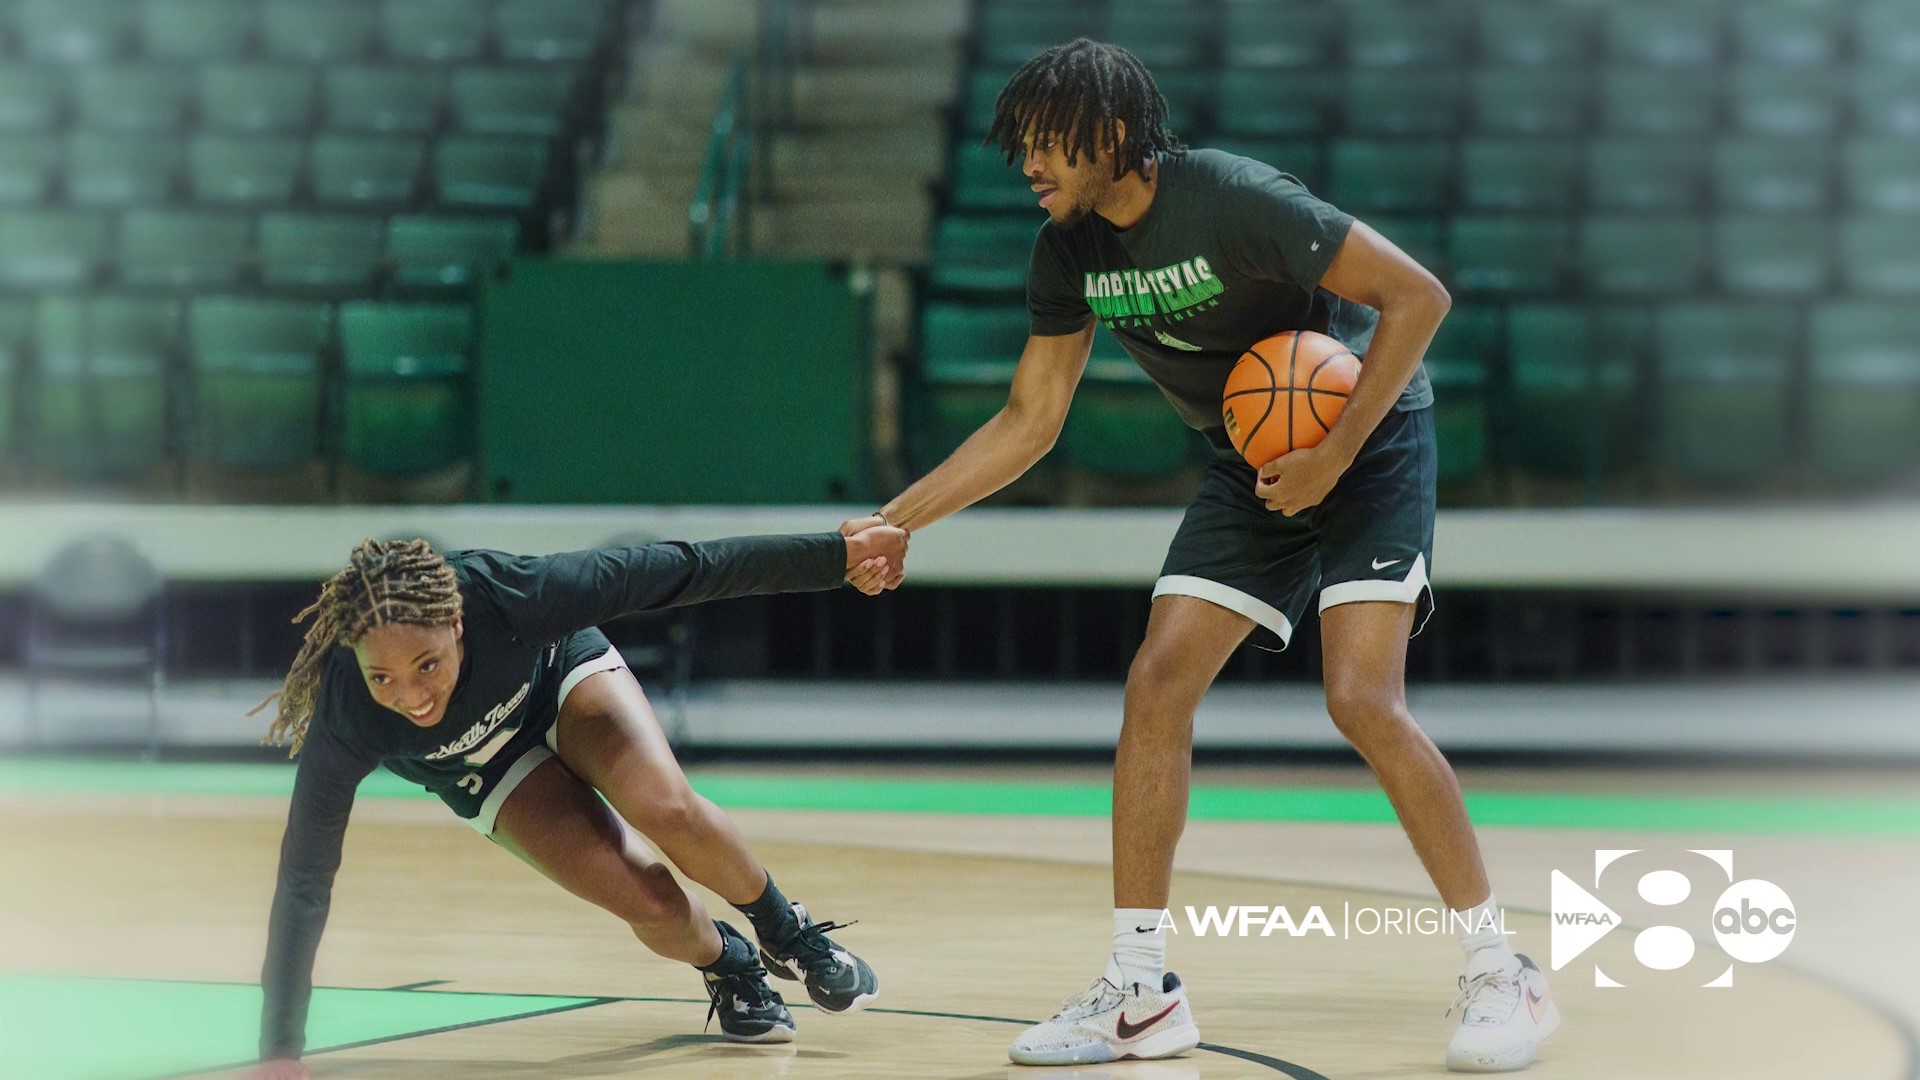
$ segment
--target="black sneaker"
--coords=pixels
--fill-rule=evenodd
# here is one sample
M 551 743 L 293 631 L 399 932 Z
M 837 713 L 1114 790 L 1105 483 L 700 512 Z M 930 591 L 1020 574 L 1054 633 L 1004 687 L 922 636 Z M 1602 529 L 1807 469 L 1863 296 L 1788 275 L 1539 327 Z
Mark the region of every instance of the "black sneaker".
M 814 922 L 802 905 L 796 903 L 791 906 L 799 926 L 785 941 L 777 942 L 761 941 L 761 960 L 773 975 L 790 980 L 803 980 L 810 997 L 819 1009 L 826 1013 L 854 1012 L 866 1008 L 877 996 L 877 978 L 868 964 L 839 946 L 826 936 L 827 931 L 843 928 L 843 924 Z
M 766 968 L 756 966 L 724 975 L 703 971 L 710 1002 L 708 1024 L 718 1015 L 723 1034 L 729 1041 L 755 1043 L 784 1043 L 793 1041 L 796 1033 L 795 1023 L 782 998 L 768 985 Z

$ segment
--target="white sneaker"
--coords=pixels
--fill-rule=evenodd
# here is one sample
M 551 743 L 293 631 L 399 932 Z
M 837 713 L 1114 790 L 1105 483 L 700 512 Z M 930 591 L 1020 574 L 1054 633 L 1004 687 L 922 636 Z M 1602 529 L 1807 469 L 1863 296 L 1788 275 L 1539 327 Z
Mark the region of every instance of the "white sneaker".
M 1535 1059 L 1539 1045 L 1558 1028 L 1561 1018 L 1540 969 L 1526 955 L 1516 955 L 1516 961 L 1472 977 L 1459 976 L 1460 991 L 1448 1013 L 1461 1009 L 1461 1020 L 1451 1039 L 1445 1062 L 1448 1070 L 1472 1072 L 1497 1072 L 1523 1069 Z
M 1183 987 L 1177 976 L 1167 972 L 1159 989 L 1135 982 L 1123 990 L 1100 977 L 1087 990 L 1065 1002 L 1055 1017 L 1027 1029 L 1012 1045 L 1008 1054 L 1013 1062 L 1026 1065 L 1096 1064 L 1127 1058 L 1149 1059 L 1170 1057 L 1193 1049 L 1201 1041 Z

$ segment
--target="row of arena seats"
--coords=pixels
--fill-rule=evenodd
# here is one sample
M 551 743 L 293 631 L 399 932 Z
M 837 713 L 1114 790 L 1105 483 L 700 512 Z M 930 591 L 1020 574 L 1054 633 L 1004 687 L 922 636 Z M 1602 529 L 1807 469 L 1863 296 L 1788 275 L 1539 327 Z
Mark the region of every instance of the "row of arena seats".
M 512 61 L 575 62 L 594 56 L 605 47 L 619 12 L 609 0 L 180 0 L 8 0 L 0 5 L 0 44 L 13 55 L 44 62 L 84 62 L 133 56 L 172 61 L 223 60 L 255 55 L 293 61 L 333 62 L 383 56 L 399 60 L 439 63 L 464 62 L 493 57 Z
M 1735 136 L 1700 140 L 1627 138 L 1579 139 L 1470 138 L 1458 140 L 1345 138 L 1331 139 L 1213 140 L 1203 144 L 1273 164 L 1340 206 L 1353 211 L 1437 212 L 1455 208 L 1478 211 L 1698 213 L 1714 209 L 1758 213 L 1820 213 L 1841 209 L 1892 214 L 1920 214 L 1920 138 L 1860 137 L 1839 141 Z M 1021 210 L 1035 206 L 1027 178 L 994 147 L 957 146 L 948 199 L 950 208 L 965 211 Z
M 18 144 L 30 133 L 51 133 L 70 127 L 103 134 L 174 134 L 193 129 L 225 134 L 303 133 L 315 128 L 337 132 L 426 134 L 443 129 L 473 133 L 556 137 L 580 109 L 581 78 L 568 66 L 530 64 L 440 67 L 385 63 L 347 63 L 325 66 L 238 62 L 201 65 L 96 64 L 73 67 L 0 64 L 0 129 Z
M 1600 62 L 1656 67 L 1706 66 L 1733 60 L 1790 65 L 1818 65 L 1844 59 L 1920 65 L 1920 10 L 1906 0 L 1690 0 L 1678 3 L 1576 0 L 1557 2 L 1327 2 L 1323 0 L 1230 0 L 1217 4 L 1175 0 L 1125 0 L 1108 4 L 1074 0 L 986 0 L 979 23 L 977 56 L 990 64 L 1014 65 L 1052 45 L 1083 35 L 1122 44 L 1151 66 L 1172 69 L 1215 63 L 1251 67 L 1312 67 L 1343 63 L 1369 68 L 1470 63 L 1551 66 Z
M 340 304 L 289 299 L 203 296 L 187 300 L 96 293 L 0 305 L 0 458 L 80 482 L 144 477 L 171 460 L 265 472 L 305 467 L 331 449 L 341 461 L 376 475 L 409 476 L 447 469 L 470 456 L 470 360 L 476 339 L 473 310 L 463 305 L 352 301 Z
M 449 135 L 437 137 L 326 134 L 313 137 L 207 135 L 187 140 L 170 137 L 87 136 L 83 133 L 66 140 L 49 140 L 35 148 L 0 138 L 0 203 L 66 203 L 73 207 L 141 206 L 187 199 L 210 206 L 258 207 L 309 204 L 345 208 L 394 208 L 420 205 L 530 211 L 548 198 L 558 157 L 545 139 L 499 136 Z M 89 217 L 86 210 L 67 211 L 75 221 Z M 33 161 L 34 149 L 46 151 L 46 156 Z
M 1920 296 L 1920 215 L 1867 214 L 1850 216 L 1733 214 L 1704 218 L 1674 214 L 1602 214 L 1583 217 L 1555 216 L 1466 215 L 1445 218 L 1362 214 L 1364 220 L 1461 293 L 1623 295 L 1719 292 L 1753 296 L 1818 296 L 1840 291 L 1863 295 Z M 1039 225 L 1034 215 L 949 216 L 939 223 L 928 282 L 937 295 L 1014 295 L 1024 289 L 1028 260 Z
M 1796 305 L 1688 301 L 1649 305 L 1557 303 L 1455 306 L 1425 360 L 1435 387 L 1441 482 L 1458 487 L 1499 466 L 1547 477 L 1614 477 L 1638 469 L 1709 487 L 1762 483 L 1803 458 L 1820 477 L 1869 486 L 1913 471 L 1920 458 L 1920 310 L 1908 305 L 1852 300 Z M 1021 307 L 934 303 L 923 314 L 921 365 L 915 385 L 915 467 L 929 469 L 1004 404 L 1014 364 L 1028 330 Z M 1090 367 L 1054 456 L 1073 468 L 1122 479 L 1166 475 L 1205 457 L 1205 450 L 1104 330 L 1098 330 Z
M 1306 136 L 1342 132 L 1397 136 L 1443 135 L 1464 131 L 1527 136 L 1601 133 L 1675 137 L 1709 135 L 1722 130 L 1775 135 L 1817 135 L 1849 130 L 1906 137 L 1920 131 L 1920 65 L 1798 69 L 1746 64 L 1728 69 L 1674 70 L 1622 68 L 1246 69 L 1154 72 L 1156 86 L 1168 102 L 1168 125 L 1183 138 L 1206 132 L 1242 136 Z M 1015 69 L 983 66 L 971 75 L 960 119 L 965 130 L 978 136 L 989 128 L 996 99 Z
M 278 293 L 368 297 L 386 291 L 409 296 L 470 295 L 484 278 L 509 260 L 519 243 L 519 224 L 513 217 L 398 214 L 389 219 L 377 215 L 272 211 L 257 215 L 217 211 L 135 210 L 120 216 L 117 229 L 109 216 L 55 211 L 0 211 L 0 288 L 30 292 L 105 286 L 144 291 L 226 290 L 251 286 Z

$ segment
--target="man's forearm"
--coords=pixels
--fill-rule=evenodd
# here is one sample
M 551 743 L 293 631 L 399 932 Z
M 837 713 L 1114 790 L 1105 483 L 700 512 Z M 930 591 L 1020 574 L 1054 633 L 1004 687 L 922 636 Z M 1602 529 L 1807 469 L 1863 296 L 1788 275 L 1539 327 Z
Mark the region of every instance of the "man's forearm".
M 1353 392 L 1322 445 L 1345 460 L 1351 461 L 1381 420 L 1390 411 L 1412 377 L 1451 305 L 1445 292 L 1418 293 L 1383 307 Z
M 975 432 L 937 468 L 887 503 L 881 511 L 888 523 L 910 530 L 920 529 L 1003 488 L 1030 469 L 1051 448 L 1058 434 L 1058 424 L 1039 424 L 1008 407 Z

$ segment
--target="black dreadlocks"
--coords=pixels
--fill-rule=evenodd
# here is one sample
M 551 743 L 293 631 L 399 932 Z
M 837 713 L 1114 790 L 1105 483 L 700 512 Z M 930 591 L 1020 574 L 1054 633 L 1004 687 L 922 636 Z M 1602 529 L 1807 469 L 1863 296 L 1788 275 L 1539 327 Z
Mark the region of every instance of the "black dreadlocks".
M 1068 165 L 1075 164 L 1080 153 L 1095 158 L 1097 147 L 1115 143 L 1115 120 L 1125 123 L 1125 138 L 1114 147 L 1115 181 L 1142 166 L 1150 153 L 1184 154 L 1186 147 L 1167 127 L 1168 106 L 1145 66 L 1125 48 L 1081 38 L 1046 50 L 1026 63 L 1014 74 L 996 100 L 994 119 L 981 145 L 998 145 L 1012 164 L 1032 135 L 1059 135 Z

